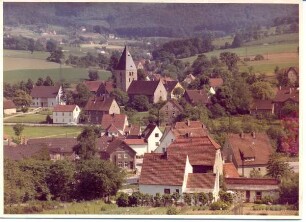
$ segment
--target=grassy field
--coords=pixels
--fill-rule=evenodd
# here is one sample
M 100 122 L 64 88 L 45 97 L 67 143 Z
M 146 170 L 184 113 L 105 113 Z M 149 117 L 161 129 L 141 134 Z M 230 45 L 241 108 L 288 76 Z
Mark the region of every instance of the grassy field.
M 44 123 L 47 115 L 39 114 L 27 114 L 29 115 L 18 116 L 10 118 L 4 120 L 4 123 Z
M 18 50 L 11 50 L 5 49 L 4 51 L 3 49 L 3 54 L 4 58 L 7 57 L 19 58 L 36 59 L 40 59 L 44 60 L 51 54 L 48 52 L 38 51 L 34 51 L 32 55 L 30 51 Z
M 14 83 L 18 82 L 22 80 L 26 81 L 29 77 L 30 78 L 35 82 L 39 77 L 43 77 L 44 78 L 49 75 L 53 80 L 54 81 L 59 81 L 64 79 L 65 80 L 71 83 L 74 83 L 88 79 L 88 69 L 82 68 L 58 68 L 56 69 L 32 69 L 18 70 L 4 71 L 3 75 L 4 81 L 4 82 L 9 83 Z M 103 70 L 99 70 L 99 75 L 101 80 L 107 80 L 111 75 L 112 74 L 108 71 Z
M 28 138 L 57 137 L 76 137 L 82 131 L 82 127 L 69 126 L 65 127 L 61 127 L 43 126 L 39 127 L 31 126 L 25 126 L 22 135 Z M 14 137 L 15 135 L 12 126 L 3 126 L 3 130 L 4 134 L 9 135 L 7 136 Z

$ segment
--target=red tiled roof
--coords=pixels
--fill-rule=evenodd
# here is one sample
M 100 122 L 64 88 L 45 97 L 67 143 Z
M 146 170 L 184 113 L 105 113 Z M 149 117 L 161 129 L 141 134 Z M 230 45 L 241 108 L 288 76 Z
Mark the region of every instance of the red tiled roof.
M 213 166 L 215 161 L 216 152 L 216 148 L 208 136 L 196 137 L 191 137 L 181 136 L 177 138 L 176 138 L 174 142 L 167 148 L 167 153 L 168 151 L 169 155 L 174 154 L 185 154 L 189 156 L 189 158 L 191 165 L 204 165 Z
M 202 122 L 198 121 L 191 121 L 187 120 L 187 121 L 180 122 L 176 122 L 174 128 L 175 129 L 183 129 L 190 128 L 188 129 L 195 128 L 203 128 L 207 129 L 206 128 Z
M 113 98 L 109 98 L 102 96 L 100 97 L 91 97 L 88 101 L 84 109 L 86 111 L 109 111 L 110 108 L 114 100 Z
M 112 126 L 121 131 L 124 131 L 125 127 L 125 125 L 127 117 L 125 114 L 104 114 L 102 118 L 102 119 L 101 123 L 102 129 L 108 129 Z
M 129 145 L 143 145 L 148 143 L 143 139 L 125 139 L 124 142 Z
M 53 110 L 53 112 L 73 112 L 77 105 L 56 105 Z
M 209 86 L 214 87 L 219 87 L 223 85 L 223 79 L 221 78 L 209 78 Z
M 113 82 L 107 81 L 102 84 L 100 86 L 97 93 L 100 94 L 98 93 L 105 94 L 110 94 L 113 90 L 114 89 Z
M 188 175 L 187 186 L 185 187 L 190 188 L 196 188 L 209 189 L 213 189 L 215 184 L 216 175 L 212 173 L 189 173 Z
M 154 93 L 159 83 L 159 81 L 149 81 L 137 80 L 136 82 L 134 79 L 128 89 L 127 93 L 130 95 L 152 95 L 150 96 L 154 95 Z
M 16 106 L 12 100 L 4 100 L 3 103 L 3 108 L 6 109 L 11 109 L 16 108 Z
M 232 149 L 234 157 L 238 165 L 238 166 L 242 166 L 242 161 L 241 157 L 242 153 L 245 157 L 245 158 L 254 157 L 254 161 L 245 161 L 244 160 L 243 165 L 266 165 L 269 159 L 269 158 L 273 151 L 270 141 L 267 135 L 263 133 L 256 133 L 256 138 L 254 139 L 251 134 L 244 134 L 243 138 L 238 134 L 229 134 L 228 139 L 228 141 Z
M 264 185 L 262 186 L 269 185 L 278 185 L 279 183 L 279 181 L 275 179 L 265 178 L 225 178 L 225 180 L 226 184 L 247 185 Z
M 134 153 L 136 154 L 136 151 L 135 151 L 127 144 L 122 140 L 117 138 L 109 142 L 109 145 L 107 147 L 106 152 L 110 154 L 114 152 L 117 148 L 120 148 L 126 150 L 130 150 Z
M 89 91 L 93 92 L 97 92 L 98 88 L 99 90 L 100 85 L 104 83 L 104 81 L 98 80 L 96 81 L 84 81 L 84 84 L 88 87 Z
M 282 89 L 277 91 L 275 98 L 274 97 L 273 102 L 284 102 L 290 99 L 294 101 L 295 102 L 299 102 L 299 91 L 297 89 L 293 88 L 282 88 Z
M 201 104 L 205 105 L 211 103 L 210 99 L 208 95 L 204 89 L 202 90 L 186 90 L 184 96 L 188 102 L 189 101 L 192 104 L 196 105 L 197 104 Z
M 272 110 L 273 107 L 272 100 L 264 100 L 254 99 L 251 105 L 251 110 Z
M 176 185 L 180 186 L 183 184 L 187 155 L 168 155 L 168 158 L 165 154 L 151 153 L 145 153 L 143 160 L 143 163 L 141 173 L 139 180 L 139 184 L 148 185 Z
M 141 129 L 140 125 L 138 125 L 132 124 L 134 125 L 130 125 L 125 128 L 125 133 L 129 134 L 127 135 L 130 136 L 139 136 L 141 133 Z
M 223 166 L 223 174 L 225 178 L 239 178 L 239 174 L 234 164 L 232 163 L 224 163 Z
M 37 98 L 55 98 L 58 94 L 60 87 L 61 86 L 34 86 L 34 87 L 31 92 L 31 96 Z

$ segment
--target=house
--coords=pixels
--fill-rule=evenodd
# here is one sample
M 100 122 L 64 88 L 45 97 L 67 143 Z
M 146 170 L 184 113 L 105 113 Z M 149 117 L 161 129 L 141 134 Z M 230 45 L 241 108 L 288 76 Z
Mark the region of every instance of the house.
M 109 97 L 111 93 L 114 89 L 113 82 L 109 81 L 106 81 L 101 84 L 100 85 L 97 91 L 96 95 L 99 96 L 104 96 Z
M 163 84 L 167 82 L 168 81 L 176 81 L 170 77 L 166 76 L 163 76 L 159 74 L 155 73 L 152 73 L 147 76 L 147 81 L 162 81 Z
M 154 195 L 158 193 L 163 194 L 167 194 L 178 193 L 181 195 L 184 193 L 188 193 L 203 192 L 207 193 L 211 192 L 213 194 L 214 200 L 218 200 L 219 186 L 219 175 L 211 173 L 193 173 L 193 168 L 190 163 L 188 155 L 184 154 L 176 154 L 176 155 L 165 153 L 166 154 L 150 153 L 146 153 L 144 156 L 142 168 L 139 180 L 139 191 L 142 193 Z
M 3 112 L 5 115 L 9 115 L 17 113 L 16 112 L 16 106 L 12 100 L 8 100 L 4 98 L 3 103 Z
M 102 116 L 101 125 L 104 135 L 109 136 L 113 136 L 117 137 L 120 136 L 124 136 L 126 127 L 128 127 L 128 123 L 127 116 L 124 114 L 116 114 L 112 113 L 114 114 L 105 114 Z
M 197 78 L 195 77 L 194 77 L 191 73 L 187 75 L 183 81 L 183 82 L 187 82 L 185 83 L 189 84 Z
M 102 118 L 104 114 L 120 114 L 120 108 L 115 100 L 115 99 L 104 96 L 97 97 L 95 96 L 89 99 L 84 109 L 87 120 L 88 123 L 97 124 L 101 124 Z
M 128 138 L 124 139 L 124 142 L 127 144 L 136 152 L 136 156 L 139 157 L 143 157 L 145 153 L 149 153 L 148 147 L 148 143 L 145 139 L 140 137 L 141 138 Z
M 266 175 L 267 171 L 267 166 L 270 156 L 273 152 L 273 148 L 268 137 L 266 133 L 256 133 L 254 132 L 250 134 L 240 133 L 242 134 L 229 134 L 222 151 L 224 162 L 228 163 L 232 162 L 238 170 L 239 175 L 246 177 L 249 177 L 252 170 L 258 170 L 262 175 Z
M 282 115 L 282 109 L 285 105 L 289 103 L 293 105 L 298 106 L 299 102 L 299 89 L 297 88 L 279 88 L 274 99 L 273 98 L 274 110 L 275 114 L 279 116 L 280 118 Z
M 53 123 L 58 124 L 76 123 L 75 124 L 79 123 L 79 116 L 81 111 L 79 107 L 76 105 L 59 105 L 55 106 L 52 113 L 53 119 Z
M 133 80 L 137 80 L 137 69 L 132 57 L 129 51 L 127 46 L 125 46 L 125 47 L 119 60 L 119 61 L 114 70 L 114 74 L 116 81 L 116 88 L 118 88 L 124 91 L 126 93 L 128 89 L 133 81 Z
M 167 147 L 177 138 L 180 136 L 186 135 L 199 136 L 204 136 L 208 135 L 208 132 L 205 125 L 199 121 L 194 121 L 186 120 L 188 121 L 180 122 L 176 122 L 174 126 L 167 126 L 164 131 L 162 138 L 160 140 L 160 144 L 156 150 L 154 152 L 158 153 L 162 153 L 166 151 Z
M 221 78 L 209 78 L 209 82 L 210 90 L 209 90 L 211 94 L 215 94 L 216 90 L 222 86 L 223 84 L 223 79 Z
M 187 102 L 194 106 L 201 105 L 202 105 L 206 106 L 211 104 L 210 96 L 207 93 L 204 89 L 200 90 L 186 90 L 183 97 L 185 98 Z
M 104 81 L 98 80 L 94 81 L 85 81 L 83 82 L 87 87 L 92 94 L 95 95 L 96 95 L 98 90 L 100 86 L 100 85 L 104 83 Z
M 165 88 L 167 92 L 167 97 L 168 101 L 170 99 L 178 99 L 182 96 L 185 91 L 185 90 L 178 81 L 166 81 L 164 84 Z M 182 91 L 182 95 L 176 95 L 175 93 L 175 89 L 178 89 L 179 87 Z
M 61 86 L 34 86 L 34 87 L 31 92 L 32 102 L 32 107 L 53 107 L 57 105 L 63 105 L 65 104 L 62 100 L 63 93 L 62 88 Z
M 146 152 L 153 152 L 159 145 L 160 140 L 162 136 L 162 132 L 160 130 L 157 125 L 151 123 L 150 122 L 144 130 L 142 134 L 142 138 L 144 138 L 148 145 L 148 151 Z
M 268 114 L 274 114 L 274 103 L 273 105 L 272 100 L 264 100 L 254 99 L 252 103 L 251 102 L 250 113 L 251 115 Z
M 120 168 L 128 170 L 135 170 L 136 168 L 136 152 L 127 144 L 122 140 L 118 138 L 112 138 L 108 143 L 108 144 L 105 149 L 105 150 L 100 153 L 101 157 L 101 159 L 109 160 L 114 163 L 114 164 Z
M 138 80 L 132 82 L 127 92 L 129 96 L 130 100 L 132 100 L 137 96 L 143 95 L 147 97 L 150 103 L 157 103 L 161 101 L 166 101 L 167 99 L 167 92 L 164 86 L 161 81 L 148 81 Z
M 171 125 L 175 122 L 177 118 L 184 110 L 182 106 L 175 100 L 168 100 L 165 105 L 163 105 L 159 111 L 160 118 L 163 120 L 161 122 L 165 123 L 167 125 Z
M 236 202 L 253 202 L 257 200 L 260 200 L 266 196 L 269 196 L 275 199 L 279 199 L 279 186 L 280 182 L 276 179 L 264 178 L 225 178 L 224 182 L 228 190 L 232 191 L 235 193 L 234 198 Z
M 125 128 L 125 137 L 128 139 L 136 139 L 140 137 L 141 135 L 142 134 L 140 125 L 134 124 L 130 124 L 126 127 Z

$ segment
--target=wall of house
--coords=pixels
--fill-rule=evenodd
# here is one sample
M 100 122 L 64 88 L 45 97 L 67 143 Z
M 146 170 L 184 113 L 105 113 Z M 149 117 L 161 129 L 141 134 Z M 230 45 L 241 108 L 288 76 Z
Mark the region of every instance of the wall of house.
M 17 113 L 16 112 L 16 108 L 11 108 L 13 109 L 4 109 L 4 114 L 8 115 L 13 114 Z
M 120 114 L 120 108 L 116 101 L 114 99 L 109 110 L 109 114 Z
M 223 175 L 223 162 L 220 149 L 216 151 L 215 161 L 214 166 L 213 172 L 216 173 L 218 172 L 220 175 Z
M 241 175 L 241 177 L 244 173 L 244 177 L 250 177 L 250 172 L 254 169 L 259 170 L 262 176 L 263 176 L 267 174 L 267 170 L 266 166 L 245 166 L 242 168 L 241 166 L 237 168 L 239 175 Z
M 142 156 L 145 154 L 143 153 L 148 153 L 148 145 L 146 144 L 139 144 L 135 145 L 135 144 L 133 145 L 129 144 L 130 147 L 135 151 L 137 156 Z
M 182 186 L 183 192 L 185 192 L 187 184 L 188 176 L 188 174 L 193 172 L 193 168 L 189 161 L 189 157 L 187 156 L 186 160 L 185 169 L 183 182 Z
M 160 145 L 156 148 L 154 152 L 157 153 L 163 153 L 163 149 L 165 149 L 166 152 L 167 147 L 175 140 L 175 136 L 174 135 L 170 130 L 165 137 L 164 137 L 162 141 L 160 141 Z
M 153 131 L 150 136 L 149 136 L 147 141 L 148 145 L 148 151 L 149 153 L 155 151 L 155 149 L 159 146 L 161 137 L 162 137 L 162 133 L 158 127 L 155 127 Z M 157 136 L 154 134 L 158 134 L 158 136 Z
M 128 70 L 115 70 L 114 72 L 116 79 L 116 87 L 122 89 L 126 93 L 130 85 L 133 80 L 137 80 L 137 69 L 130 69 Z
M 157 87 L 156 88 L 155 93 L 154 91 L 154 96 L 153 103 L 158 103 L 160 101 L 166 101 L 167 99 L 167 92 L 164 86 L 161 81 L 160 81 Z
M 261 192 L 261 198 L 263 198 L 266 196 L 270 196 L 275 199 L 279 199 L 279 191 L 275 189 L 269 190 L 262 190 L 258 189 L 260 190 L 250 190 L 250 197 L 249 201 L 252 202 L 254 202 L 256 199 L 256 193 L 257 191 Z M 246 193 L 248 189 L 249 188 L 247 188 L 243 190 L 227 189 L 233 191 L 234 191 L 234 196 L 233 194 L 234 200 L 235 202 L 246 201 L 247 201 L 246 197 Z
M 164 125 L 165 124 L 170 125 L 174 123 L 178 115 L 181 114 L 180 110 L 174 105 L 170 102 L 167 102 L 160 110 L 160 114 L 162 117 Z
M 78 107 L 72 112 L 53 112 L 53 123 L 62 123 L 64 124 L 73 122 L 74 123 L 79 123 L 79 118 L 80 110 Z
M 180 194 L 182 195 L 182 186 L 178 186 L 160 185 L 149 185 L 139 184 L 139 190 L 141 193 L 150 194 L 155 196 L 156 194 L 157 193 L 164 194 L 164 189 L 170 189 L 170 193 L 175 193 L 178 188 Z
M 124 169 L 131 170 L 135 169 L 135 157 L 136 157 L 132 151 L 130 150 L 126 150 L 119 148 L 118 148 L 110 154 L 110 159 L 113 163 L 119 167 Z

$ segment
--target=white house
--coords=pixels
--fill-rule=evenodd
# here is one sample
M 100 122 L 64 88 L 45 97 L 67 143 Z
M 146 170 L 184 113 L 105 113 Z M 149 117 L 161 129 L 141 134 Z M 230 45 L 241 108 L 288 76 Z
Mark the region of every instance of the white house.
M 58 124 L 76 123 L 75 124 L 79 123 L 80 108 L 76 105 L 58 105 L 54 107 L 53 112 L 53 123 Z
M 12 100 L 8 100 L 4 98 L 3 105 L 3 110 L 4 114 L 8 115 L 13 114 L 17 113 L 16 112 L 16 106 Z
M 145 153 L 149 153 L 148 147 L 148 143 L 142 138 L 134 138 L 130 139 L 128 138 L 123 141 L 127 144 L 136 152 L 136 156 L 139 157 L 143 157 L 143 156 Z
M 161 131 L 158 127 L 157 125 L 153 124 L 150 123 L 143 132 L 142 135 L 142 136 L 145 140 L 146 141 L 148 146 L 147 151 L 148 152 L 153 152 L 160 144 L 160 140 L 162 136 L 162 132 Z
M 53 107 L 57 105 L 63 105 L 65 104 L 62 100 L 63 93 L 62 88 L 61 86 L 34 86 L 34 87 L 31 92 L 32 102 L 32 107 Z

